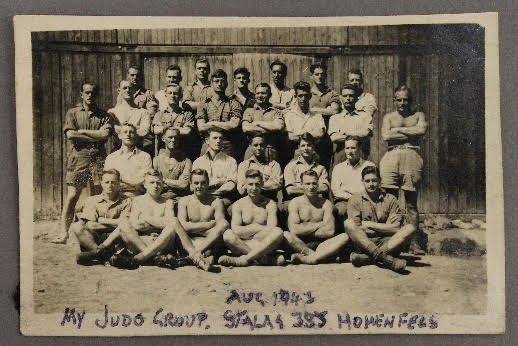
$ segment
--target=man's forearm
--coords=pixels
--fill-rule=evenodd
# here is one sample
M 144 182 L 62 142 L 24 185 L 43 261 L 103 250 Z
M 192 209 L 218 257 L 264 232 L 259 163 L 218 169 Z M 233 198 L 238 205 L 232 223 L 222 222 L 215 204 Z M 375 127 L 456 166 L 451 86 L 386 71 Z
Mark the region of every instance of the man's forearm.
M 258 121 L 253 124 L 255 124 L 259 127 L 266 130 L 271 131 L 278 131 L 282 130 L 282 123 L 280 124 L 275 121 Z
M 213 126 L 218 127 L 224 130 L 229 131 L 237 128 L 239 124 L 239 123 L 236 125 L 230 122 L 212 121 L 208 123 L 210 123 Z
M 362 225 L 366 224 L 365 225 L 367 228 L 382 234 L 389 235 L 395 234 L 399 229 L 400 225 L 396 224 L 378 223 L 370 221 L 371 222 L 366 222 L 362 223 Z
M 189 222 L 191 221 L 181 221 L 181 223 L 184 229 L 187 233 L 200 233 L 205 231 L 211 228 L 215 225 L 215 222 L 213 221 Z
M 91 221 L 87 221 L 85 226 L 88 230 L 93 231 L 104 231 L 113 230 L 114 227 L 99 222 Z
M 289 230 L 293 232 L 295 235 L 300 236 L 308 235 L 314 233 L 317 229 L 321 227 L 322 223 L 320 222 L 306 222 L 308 223 L 292 224 L 290 225 Z
M 415 126 L 411 127 L 402 127 L 398 128 L 398 132 L 408 136 L 417 136 L 424 135 L 426 130 L 426 129 L 420 126 Z
M 119 224 L 119 219 L 107 218 L 99 217 L 98 220 L 99 223 L 110 226 L 115 227 L 117 227 Z
M 235 183 L 231 181 L 227 181 L 227 182 L 221 185 L 216 191 L 217 194 L 222 194 L 226 193 L 231 192 L 233 191 L 235 187 Z
M 102 140 L 104 140 L 108 138 L 109 134 L 109 130 L 88 130 L 82 129 L 78 131 L 79 133 L 87 136 L 93 139 Z
M 256 234 L 262 230 L 258 228 L 256 224 L 249 224 L 251 225 L 241 226 L 233 226 L 232 229 L 238 236 L 244 239 L 248 239 L 255 235 Z

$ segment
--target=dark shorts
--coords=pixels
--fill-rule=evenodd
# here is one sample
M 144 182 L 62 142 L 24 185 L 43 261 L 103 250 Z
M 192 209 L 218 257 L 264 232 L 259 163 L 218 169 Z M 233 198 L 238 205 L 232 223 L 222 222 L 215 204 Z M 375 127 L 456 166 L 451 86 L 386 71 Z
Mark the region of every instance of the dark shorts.
M 65 180 L 67 184 L 80 188 L 85 187 L 89 181 L 92 181 L 94 185 L 100 185 L 101 178 L 104 165 L 105 156 L 94 155 L 84 152 L 78 152 L 72 151 L 67 161 L 66 175 Z

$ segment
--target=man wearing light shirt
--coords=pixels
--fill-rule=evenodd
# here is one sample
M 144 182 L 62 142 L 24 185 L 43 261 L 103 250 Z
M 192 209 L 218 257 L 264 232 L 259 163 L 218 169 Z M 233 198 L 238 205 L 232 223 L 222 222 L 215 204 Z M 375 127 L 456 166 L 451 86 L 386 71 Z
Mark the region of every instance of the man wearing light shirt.
M 364 186 L 362 182 L 361 171 L 368 166 L 375 166 L 375 164 L 361 158 L 361 152 L 358 138 L 347 136 L 345 140 L 345 146 L 344 150 L 346 158 L 346 161 L 342 162 L 334 167 L 331 178 L 331 189 L 333 194 L 335 210 L 341 220 L 340 224 L 345 221 L 347 209 L 347 202 L 352 195 L 356 193 L 360 193 L 364 191 Z
M 130 197 L 143 194 L 145 191 L 143 185 L 145 175 L 148 170 L 152 169 L 152 161 L 150 155 L 136 147 L 137 134 L 135 126 L 126 122 L 121 127 L 119 133 L 119 137 L 121 141 L 121 148 L 107 156 L 104 167 L 104 170 L 116 169 L 120 174 L 121 181 L 120 183 L 121 191 L 125 196 Z
M 169 65 L 166 71 L 166 81 L 167 83 L 166 88 L 158 91 L 154 95 L 158 102 L 159 106 L 159 110 L 162 111 L 168 108 L 169 104 L 167 99 L 166 90 L 168 86 L 175 85 L 179 85 L 182 80 L 182 73 L 181 68 L 177 65 Z
M 296 102 L 285 115 L 285 122 L 289 145 L 285 154 L 292 157 L 296 156 L 294 152 L 298 145 L 301 137 L 304 133 L 309 133 L 316 141 L 318 147 L 318 143 L 322 137 L 324 137 L 326 128 L 323 117 L 320 113 L 315 113 L 310 110 L 310 100 L 312 96 L 311 91 L 311 87 L 307 82 L 299 81 L 294 86 L 296 97 Z
M 348 136 L 356 136 L 360 142 L 359 144 L 366 158 L 368 155 L 369 140 L 373 130 L 372 117 L 369 113 L 362 111 L 355 110 L 355 104 L 357 100 L 358 91 L 354 85 L 350 84 L 345 84 L 341 90 L 342 112 L 331 116 L 329 124 L 328 133 L 333 144 L 333 150 L 334 154 L 332 160 L 332 167 L 333 167 L 346 159 L 344 150 L 343 152 L 345 138 Z
M 357 88 L 358 92 L 358 99 L 354 107 L 359 111 L 363 111 L 373 116 L 377 109 L 377 104 L 375 96 L 372 94 L 364 91 L 363 87 L 364 85 L 363 75 L 360 69 L 351 69 L 348 73 L 348 79 L 349 83 L 353 85 Z
M 270 64 L 270 68 L 272 76 L 271 91 L 271 96 L 270 100 L 272 107 L 278 110 L 283 111 L 288 109 L 292 104 L 294 100 L 295 95 L 294 90 L 286 86 L 287 66 L 282 61 L 276 60 Z
M 206 170 L 209 176 L 209 193 L 220 198 L 227 208 L 236 198 L 237 164 L 236 160 L 222 151 L 223 132 L 218 129 L 210 129 L 205 140 L 208 148 L 204 154 L 194 161 L 192 168 L 193 170 L 199 168 Z

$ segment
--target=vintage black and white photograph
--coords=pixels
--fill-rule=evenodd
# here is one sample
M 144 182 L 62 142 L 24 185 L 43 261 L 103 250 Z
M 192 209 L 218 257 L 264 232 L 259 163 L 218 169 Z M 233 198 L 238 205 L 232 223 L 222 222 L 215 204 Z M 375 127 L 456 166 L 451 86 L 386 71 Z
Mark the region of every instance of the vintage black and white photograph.
M 496 14 L 477 15 L 358 18 L 151 18 L 144 19 L 28 16 L 16 17 L 17 72 L 17 119 L 20 190 L 21 331 L 28 335 L 275 334 L 428 333 L 495 333 L 504 331 L 503 216 Z

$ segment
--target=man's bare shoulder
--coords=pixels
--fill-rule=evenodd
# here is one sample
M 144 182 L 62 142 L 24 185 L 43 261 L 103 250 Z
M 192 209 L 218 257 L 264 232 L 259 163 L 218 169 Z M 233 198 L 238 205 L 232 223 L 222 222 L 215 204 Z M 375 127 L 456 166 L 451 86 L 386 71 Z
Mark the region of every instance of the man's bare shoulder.
M 212 197 L 211 206 L 211 207 L 215 208 L 219 207 L 223 207 L 224 206 L 223 202 L 220 198 L 216 197 Z
M 397 111 L 393 111 L 393 112 L 386 113 L 384 116 L 384 118 L 386 118 L 390 120 L 391 119 L 399 118 L 401 117 Z

